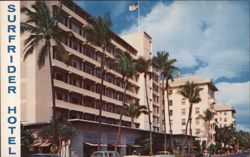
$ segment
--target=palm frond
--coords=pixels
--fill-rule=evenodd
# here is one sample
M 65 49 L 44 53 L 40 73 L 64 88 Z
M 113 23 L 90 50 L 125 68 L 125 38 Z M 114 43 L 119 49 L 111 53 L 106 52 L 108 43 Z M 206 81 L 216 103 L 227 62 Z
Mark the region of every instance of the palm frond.
M 40 69 L 44 66 L 46 57 L 47 57 L 49 52 L 50 46 L 50 45 L 49 41 L 46 41 L 43 47 L 42 47 L 38 57 L 38 62 L 37 62 L 39 70 Z

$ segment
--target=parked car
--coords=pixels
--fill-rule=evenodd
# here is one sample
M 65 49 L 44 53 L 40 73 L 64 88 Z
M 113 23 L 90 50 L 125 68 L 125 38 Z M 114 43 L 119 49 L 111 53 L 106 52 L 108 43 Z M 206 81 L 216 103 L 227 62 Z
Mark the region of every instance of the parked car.
M 157 154 L 152 157 L 175 157 L 175 156 L 170 154 L 170 152 L 166 151 L 159 151 L 155 153 Z
M 57 154 L 34 154 L 30 155 L 30 157 L 59 157 L 59 155 Z
M 157 150 L 156 155 L 170 155 L 170 152 L 168 151 L 158 151 Z
M 96 151 L 92 153 L 91 157 L 120 157 L 119 153 L 115 151 Z

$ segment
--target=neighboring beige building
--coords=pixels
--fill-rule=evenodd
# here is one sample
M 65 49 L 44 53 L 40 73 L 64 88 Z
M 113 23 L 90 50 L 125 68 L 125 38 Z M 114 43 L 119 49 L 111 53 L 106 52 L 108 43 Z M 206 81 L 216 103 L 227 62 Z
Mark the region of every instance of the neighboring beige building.
M 215 114 L 214 118 L 215 124 L 216 125 L 221 128 L 222 127 L 227 126 L 231 126 L 232 124 L 235 128 L 236 126 L 236 121 L 235 116 L 236 112 L 234 108 L 231 106 L 223 104 L 215 104 L 214 107 Z
M 193 104 L 192 119 L 192 132 L 193 136 L 197 136 L 199 141 L 200 140 L 207 140 L 208 133 L 206 127 L 206 123 L 200 117 L 200 115 L 204 113 L 205 110 L 212 107 L 215 102 L 214 93 L 214 92 L 219 91 L 218 90 L 212 81 L 207 79 L 202 78 L 202 77 L 191 76 L 189 77 L 180 77 L 173 80 L 174 81 L 169 81 L 169 83 L 170 89 L 169 87 L 170 111 L 171 118 L 170 121 L 172 122 L 173 134 L 185 134 L 185 128 L 188 116 L 189 110 L 189 101 L 181 95 L 179 93 L 180 88 L 185 85 L 186 81 L 193 82 L 198 85 L 198 87 L 203 89 L 204 90 L 200 91 L 201 102 L 197 103 L 198 104 Z M 169 125 L 168 124 L 169 120 L 168 115 L 168 111 L 167 108 L 165 112 L 166 114 L 166 123 L 167 133 L 170 133 Z M 166 103 L 167 105 L 167 100 L 165 97 Z M 188 129 L 188 133 L 189 135 L 189 131 Z

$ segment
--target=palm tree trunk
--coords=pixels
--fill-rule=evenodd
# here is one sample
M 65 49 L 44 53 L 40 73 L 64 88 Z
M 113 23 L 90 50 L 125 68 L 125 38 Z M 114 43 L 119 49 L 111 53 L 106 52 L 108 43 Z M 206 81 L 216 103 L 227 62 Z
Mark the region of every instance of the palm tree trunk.
M 106 56 L 105 55 L 106 46 L 104 44 L 103 50 L 103 54 L 101 62 L 101 69 L 102 73 L 101 84 L 100 99 L 99 114 L 98 129 L 98 151 L 100 150 L 101 134 L 102 117 L 101 119 L 102 116 L 102 111 L 103 103 L 102 105 L 103 101 L 102 96 L 104 92 L 104 84 L 105 70 L 104 68 Z
M 168 90 L 168 79 L 166 82 L 166 92 L 168 93 L 166 93 L 168 105 L 168 112 L 169 124 L 170 132 L 170 136 L 171 150 L 173 154 L 174 152 L 173 140 L 172 135 L 172 126 L 170 118 L 170 113 L 169 115 L 170 110 L 170 106 L 169 103 L 170 105 Z
M 208 132 L 207 143 L 208 143 L 207 146 L 208 147 L 209 142 L 210 144 L 210 121 L 208 121 L 207 124 L 208 130 L 207 128 Z
M 115 150 L 116 152 L 118 150 L 118 146 L 120 142 L 121 130 L 122 122 L 122 118 L 124 110 L 124 106 L 122 106 L 122 110 L 120 114 L 119 125 L 117 137 L 116 141 Z M 123 105 L 125 105 L 125 99 L 124 99 L 126 92 L 128 79 L 125 79 L 125 76 L 123 79 L 124 85 L 123 100 Z
M 53 134 L 52 138 L 53 136 L 53 141 L 52 141 L 54 145 L 56 142 L 56 126 L 55 121 L 56 123 L 55 118 L 56 111 L 55 100 L 55 96 L 54 85 L 53 72 L 52 63 L 51 50 L 51 46 L 50 41 L 45 41 L 48 42 L 49 59 L 50 73 L 51 83 L 52 99 L 52 122 L 53 130 L 52 128 L 53 133 L 51 134 Z
M 152 135 L 151 124 L 152 126 L 151 117 L 151 113 L 150 115 L 151 112 L 149 103 L 148 98 L 147 83 L 147 78 L 145 73 L 144 77 L 145 81 L 145 87 L 146 97 L 148 112 L 149 125 L 150 137 L 149 135 L 150 143 L 150 150 L 149 155 L 150 157 L 153 153 L 152 142 L 153 144 L 152 139 Z
M 188 119 L 186 124 L 185 135 L 184 140 L 182 146 L 182 151 L 184 151 L 187 137 L 187 132 L 189 121 L 189 119 Z
M 167 147 L 166 144 L 167 139 L 166 134 L 166 117 L 165 110 L 166 112 L 165 107 L 165 93 L 164 82 L 164 78 L 162 81 L 162 97 L 163 97 L 162 101 L 162 105 L 164 109 L 164 150 L 165 152 L 167 148 L 165 147 Z
M 191 150 L 193 153 L 193 144 L 192 131 L 192 113 L 193 103 L 191 103 L 190 106 L 190 121 L 189 119 L 190 123 L 190 127 L 189 125 L 190 129 L 189 130 L 191 138 L 190 141 L 191 139 Z
M 135 126 L 134 122 L 134 118 L 131 118 L 131 125 L 132 127 Z
M 189 108 L 189 112 L 188 119 L 186 124 L 185 135 L 184 141 L 182 147 L 183 151 L 184 150 L 186 142 L 187 136 L 188 124 L 189 124 L 191 119 L 192 107 L 193 104 L 191 103 Z M 191 128 L 191 124 L 190 123 L 190 128 Z M 190 131 L 190 133 L 191 133 L 191 132 Z

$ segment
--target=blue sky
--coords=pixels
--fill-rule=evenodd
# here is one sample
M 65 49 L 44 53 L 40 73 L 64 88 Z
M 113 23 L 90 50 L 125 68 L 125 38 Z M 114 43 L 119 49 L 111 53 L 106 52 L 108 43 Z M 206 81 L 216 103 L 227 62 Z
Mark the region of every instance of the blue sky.
M 250 78 L 249 31 L 249 2 L 247 1 L 140 1 L 141 19 L 141 27 L 142 31 L 146 31 L 153 38 L 153 54 L 160 50 L 166 50 L 170 53 L 170 57 L 178 59 L 177 66 L 180 67 L 182 76 L 195 75 L 207 78 L 212 79 L 219 90 L 216 94 L 216 102 L 234 106 L 237 112 L 237 128 L 245 130 L 250 132 L 250 102 L 249 98 L 250 84 Z M 138 31 L 137 18 L 137 11 L 129 11 L 127 7 L 137 1 L 76 1 L 81 7 L 94 16 L 101 16 L 109 11 L 112 19 L 112 30 L 116 33 L 120 35 L 126 34 L 132 32 Z

